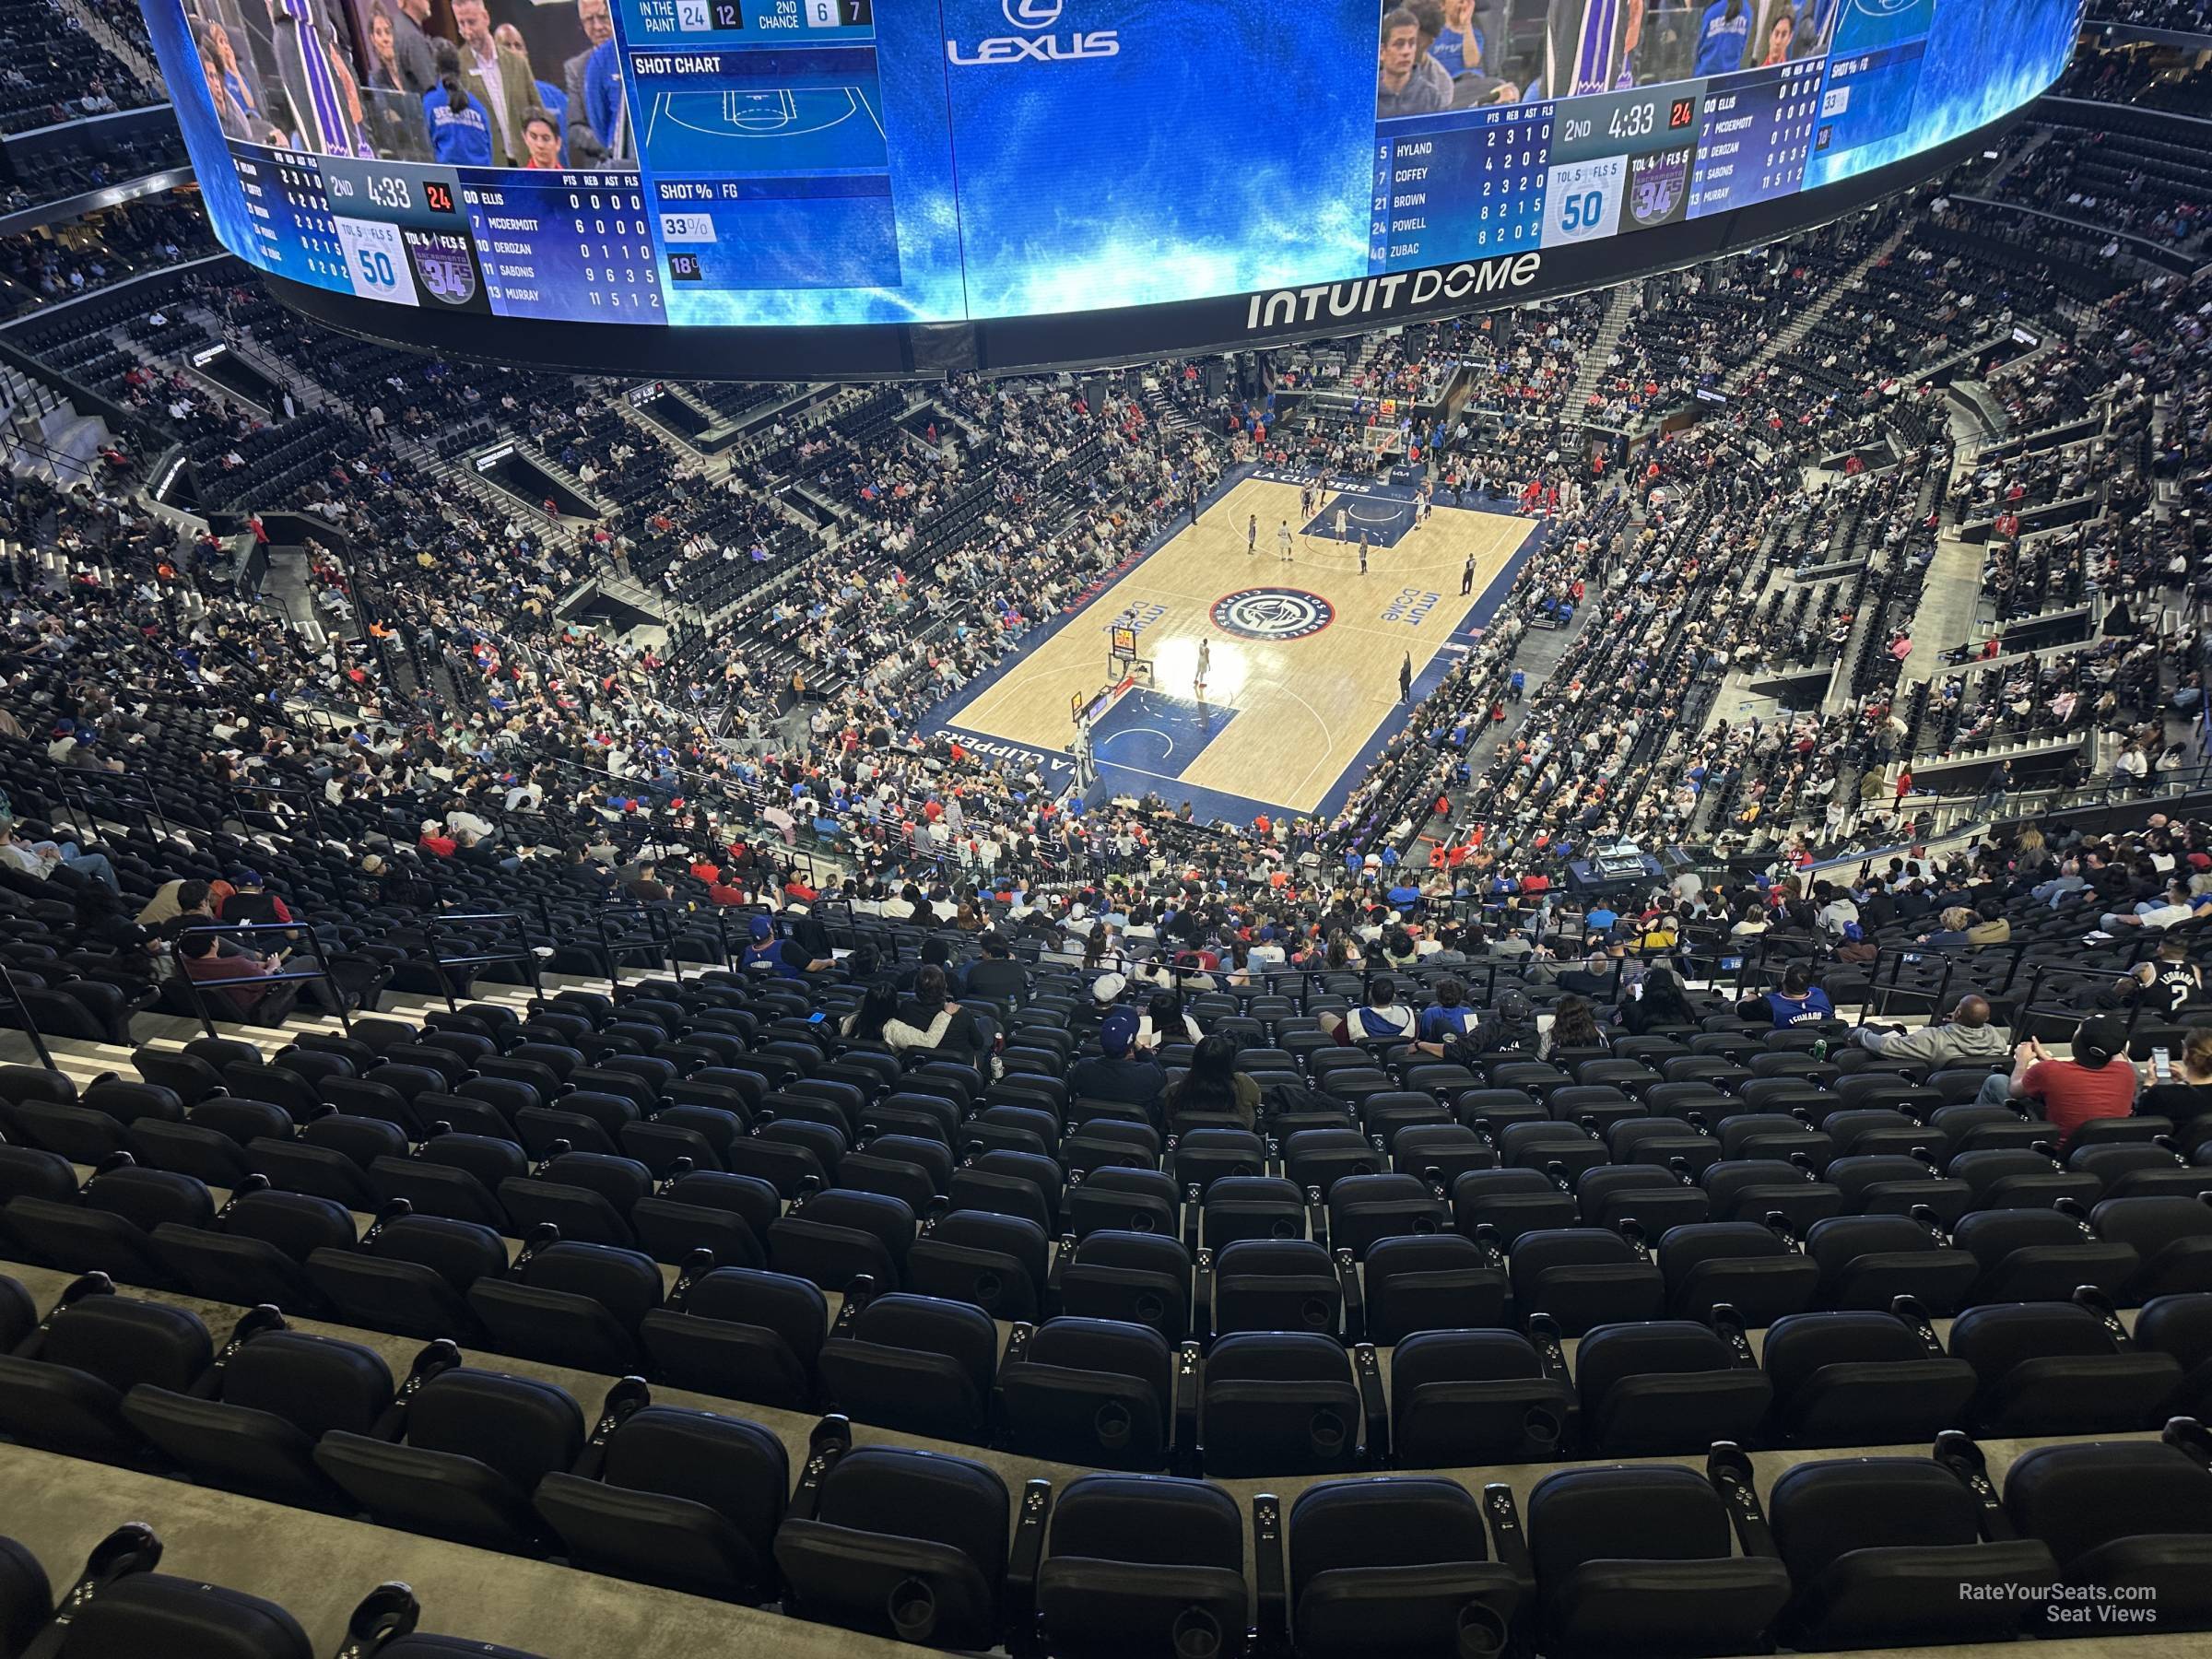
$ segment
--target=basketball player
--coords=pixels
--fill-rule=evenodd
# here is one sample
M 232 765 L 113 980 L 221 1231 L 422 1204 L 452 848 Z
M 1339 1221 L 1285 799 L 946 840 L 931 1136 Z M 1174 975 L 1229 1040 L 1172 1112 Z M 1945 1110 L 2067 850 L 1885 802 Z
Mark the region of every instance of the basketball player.
M 1368 571 L 1370 548 L 1369 533 L 1363 528 L 1359 533 L 1359 571 L 1363 577 Z
M 1300 510 L 1302 521 L 1310 522 L 1314 512 L 1313 498 L 1314 492 L 1311 483 L 1301 486 L 1300 492 Z
M 1194 690 L 1202 700 L 1210 666 L 1210 640 L 1203 635 L 1197 653 Z
M 1293 562 L 1292 548 L 1293 534 L 1287 519 L 1280 523 L 1277 535 L 1279 562 Z
M 1247 552 L 1249 557 L 1256 553 L 1257 522 L 1255 512 L 1248 518 Z
M 1431 510 L 1431 486 L 1425 481 L 1417 496 L 1415 524 L 1417 528 L 1428 522 Z
M 1471 594 L 1476 572 L 1476 557 L 1470 552 L 1464 567 L 1460 594 L 1464 596 Z
M 1341 542 L 1349 541 L 1347 512 L 1340 500 L 1335 516 L 1335 535 Z

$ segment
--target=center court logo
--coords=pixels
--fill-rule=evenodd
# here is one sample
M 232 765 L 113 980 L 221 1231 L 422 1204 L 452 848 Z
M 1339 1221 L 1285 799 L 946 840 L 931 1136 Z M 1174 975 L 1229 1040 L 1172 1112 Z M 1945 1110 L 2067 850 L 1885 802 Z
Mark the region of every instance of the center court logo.
M 1305 591 L 1275 586 L 1240 590 L 1216 601 L 1209 613 L 1214 625 L 1230 635 L 1256 641 L 1285 641 L 1307 638 L 1327 628 L 1334 619 L 1334 609 L 1324 598 Z

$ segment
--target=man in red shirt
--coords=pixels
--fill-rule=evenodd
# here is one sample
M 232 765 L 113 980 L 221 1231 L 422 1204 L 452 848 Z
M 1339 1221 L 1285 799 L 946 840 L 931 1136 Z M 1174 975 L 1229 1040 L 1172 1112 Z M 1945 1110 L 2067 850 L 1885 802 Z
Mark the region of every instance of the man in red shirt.
M 2046 1120 L 2059 1131 L 2058 1148 L 2063 1153 L 2082 1124 L 2092 1119 L 2132 1115 L 2137 1088 L 2137 1077 L 2126 1055 L 2127 1037 L 2125 1021 L 2116 1014 L 2095 1014 L 2083 1020 L 2072 1039 L 2072 1059 L 2056 1060 L 2033 1037 L 2016 1048 L 2014 1067 L 2009 1077 L 1992 1077 L 1978 1098 L 1986 1103 L 2002 1103 L 2008 1098 L 2038 1100 Z
M 218 956 L 214 935 L 190 933 L 178 945 L 179 962 L 186 978 L 199 984 L 214 982 L 244 982 L 224 986 L 218 995 L 228 998 L 237 1012 L 230 1018 L 279 1018 L 291 1001 L 290 986 L 306 982 L 295 981 L 277 985 L 265 985 L 253 982 L 282 971 L 287 958 L 282 950 L 264 959 L 242 955 Z

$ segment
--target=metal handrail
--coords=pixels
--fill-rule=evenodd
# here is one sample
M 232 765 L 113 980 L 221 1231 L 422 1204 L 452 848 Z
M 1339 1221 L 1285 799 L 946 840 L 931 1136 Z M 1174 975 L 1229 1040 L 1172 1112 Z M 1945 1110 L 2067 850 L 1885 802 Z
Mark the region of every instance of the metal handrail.
M 319 980 L 330 983 L 336 1013 L 344 1035 L 351 1037 L 351 1021 L 346 1007 L 346 998 L 312 926 L 302 923 L 227 924 L 217 922 L 184 929 L 177 935 L 177 946 L 194 935 L 211 935 L 220 938 L 276 934 L 305 938 L 307 951 L 317 966 L 310 970 L 257 976 L 236 983 L 256 988 L 288 982 Z M 177 974 L 188 987 L 208 1037 L 218 1036 L 206 993 L 229 989 L 229 982 L 204 982 L 193 978 L 186 969 L 180 950 L 176 958 Z
M 673 926 L 665 908 L 639 901 L 629 905 L 609 905 L 593 912 L 593 922 L 599 939 L 600 952 L 609 981 L 618 981 L 620 963 L 617 956 L 651 948 L 659 959 L 656 967 L 668 969 L 680 982 L 683 968 L 676 954 Z M 608 921 L 643 921 L 647 936 L 643 941 L 633 937 L 618 941 L 608 931 Z
M 430 950 L 430 968 L 436 973 L 450 1013 L 458 1009 L 454 981 L 447 970 L 518 962 L 526 969 L 534 996 L 542 1000 L 544 994 L 541 964 L 520 913 L 510 912 L 443 915 L 425 919 L 422 929 Z M 519 950 L 488 952 L 471 956 L 445 957 L 439 947 L 439 924 L 454 925 L 487 922 L 506 924 L 513 927 L 520 947 Z M 473 975 L 465 977 L 464 984 L 474 979 Z
M 14 979 L 16 970 L 0 965 L 0 985 L 4 985 L 20 1025 L 41 1065 L 48 1070 L 59 1072 L 59 1067 L 47 1047 L 31 1012 Z

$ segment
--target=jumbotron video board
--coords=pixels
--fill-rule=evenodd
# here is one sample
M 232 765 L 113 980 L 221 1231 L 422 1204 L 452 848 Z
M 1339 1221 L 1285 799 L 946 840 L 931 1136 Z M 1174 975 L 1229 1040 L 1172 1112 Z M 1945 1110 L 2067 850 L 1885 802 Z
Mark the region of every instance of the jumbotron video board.
M 226 246 L 273 276 L 283 297 L 351 328 L 481 355 L 697 374 L 895 373 L 1094 361 L 1337 333 L 1454 309 L 1515 302 L 1697 259 L 1824 218 L 1950 159 L 2056 77 L 2077 34 L 2081 0 L 1455 0 L 1403 7 L 1369 0 L 142 0 L 214 224 Z

